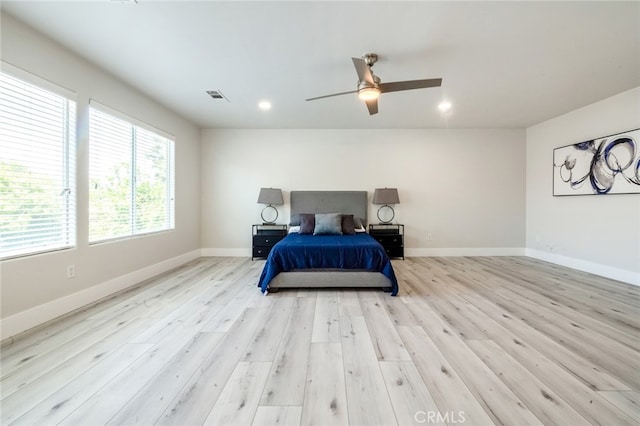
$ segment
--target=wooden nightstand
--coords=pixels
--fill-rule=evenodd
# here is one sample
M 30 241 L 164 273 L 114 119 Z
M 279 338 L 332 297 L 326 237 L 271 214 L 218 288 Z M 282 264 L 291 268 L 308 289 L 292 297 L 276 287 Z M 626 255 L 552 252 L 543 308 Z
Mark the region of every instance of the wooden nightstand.
M 404 224 L 369 224 L 369 234 L 382 245 L 390 258 L 401 258 L 404 260 Z
M 287 235 L 287 225 L 278 225 L 276 224 L 272 225 L 254 224 L 252 227 L 252 261 L 256 258 L 267 258 L 273 246 Z

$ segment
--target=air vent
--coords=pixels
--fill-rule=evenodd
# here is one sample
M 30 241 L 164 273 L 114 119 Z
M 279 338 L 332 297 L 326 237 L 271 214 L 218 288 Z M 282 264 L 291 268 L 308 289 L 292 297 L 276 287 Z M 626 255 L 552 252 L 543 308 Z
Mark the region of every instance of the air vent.
M 223 99 L 229 101 L 219 90 L 209 90 L 205 92 L 214 99 Z

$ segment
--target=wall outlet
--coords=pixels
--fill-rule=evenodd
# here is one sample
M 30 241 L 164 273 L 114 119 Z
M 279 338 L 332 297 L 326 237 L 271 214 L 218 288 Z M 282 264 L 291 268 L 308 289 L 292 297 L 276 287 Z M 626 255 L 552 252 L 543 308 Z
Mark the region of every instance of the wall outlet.
M 427 240 L 430 241 L 434 238 L 432 238 L 432 233 L 430 232 L 428 232 L 427 235 Z
M 74 278 L 75 276 L 75 265 L 72 264 L 67 266 L 67 278 Z

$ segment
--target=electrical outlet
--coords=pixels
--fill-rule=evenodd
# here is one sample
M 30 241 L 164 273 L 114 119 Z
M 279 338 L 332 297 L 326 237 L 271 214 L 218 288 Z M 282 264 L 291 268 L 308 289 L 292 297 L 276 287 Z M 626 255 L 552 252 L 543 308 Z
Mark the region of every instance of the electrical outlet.
M 427 240 L 430 241 L 433 239 L 432 236 L 432 235 L 429 231 L 427 234 Z
M 67 278 L 74 278 L 75 276 L 75 265 L 72 264 L 67 266 Z

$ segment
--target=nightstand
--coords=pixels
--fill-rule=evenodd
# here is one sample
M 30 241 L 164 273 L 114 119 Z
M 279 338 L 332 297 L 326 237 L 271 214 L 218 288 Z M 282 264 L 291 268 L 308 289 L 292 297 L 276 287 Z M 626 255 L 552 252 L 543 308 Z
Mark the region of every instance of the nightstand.
M 254 224 L 252 227 L 252 261 L 256 258 L 267 258 L 273 246 L 287 235 L 287 225 L 276 225 Z
M 401 258 L 404 260 L 404 224 L 369 224 L 369 234 L 381 244 L 390 258 Z

